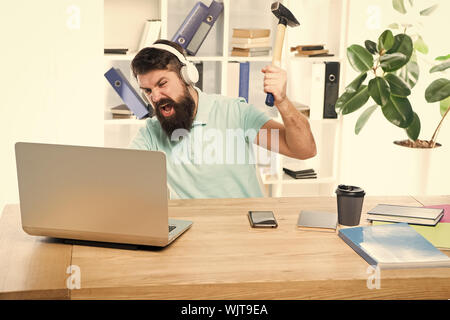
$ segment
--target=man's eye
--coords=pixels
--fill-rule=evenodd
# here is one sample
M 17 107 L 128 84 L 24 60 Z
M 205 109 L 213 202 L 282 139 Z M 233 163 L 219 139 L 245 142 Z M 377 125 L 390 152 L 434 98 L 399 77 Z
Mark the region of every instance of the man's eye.
M 144 89 L 144 92 L 147 94 L 151 94 L 151 90 L 149 89 Z
M 163 81 L 165 82 L 162 82 L 158 85 L 161 87 L 165 86 L 167 83 L 167 81 Z

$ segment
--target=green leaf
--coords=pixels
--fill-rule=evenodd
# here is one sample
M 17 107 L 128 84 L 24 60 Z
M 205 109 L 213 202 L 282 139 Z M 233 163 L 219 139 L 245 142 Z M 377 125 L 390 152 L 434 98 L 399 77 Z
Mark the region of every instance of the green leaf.
M 414 3 L 413 5 L 413 0 L 409 0 L 410 6 L 413 7 Z
M 406 55 L 408 62 L 411 57 L 413 50 L 413 44 L 412 40 L 408 35 L 404 34 L 399 34 L 394 37 L 394 45 L 387 52 L 387 54 L 397 53 L 401 53 L 405 55 L 405 57 Z
M 361 114 L 356 123 L 355 128 L 355 134 L 359 134 L 359 133 L 364 126 L 367 122 L 370 117 L 375 110 L 377 109 L 378 105 L 372 105 L 372 106 L 368 108 Z
M 429 50 L 428 46 L 426 44 L 423 40 L 423 38 L 419 35 L 417 40 L 414 43 L 414 49 L 415 49 L 423 54 L 428 54 Z
M 377 104 L 382 106 L 386 104 L 390 96 L 390 89 L 388 83 L 383 78 L 379 77 L 376 77 L 369 81 L 368 88 L 368 90 L 370 95 Z
M 450 61 L 448 61 L 443 63 L 442 63 L 438 65 L 434 66 L 430 69 L 430 73 L 438 72 L 443 71 L 449 68 L 450 68 Z
M 377 46 L 376 43 L 370 40 L 366 40 L 365 42 L 365 46 L 368 51 L 372 54 L 374 54 L 378 52 L 377 50 Z
M 445 99 L 440 101 L 440 112 L 441 116 L 445 116 L 444 115 L 450 106 L 450 97 L 448 97 Z
M 440 101 L 450 96 L 450 80 L 444 78 L 440 78 L 432 82 L 427 88 L 425 92 L 425 98 L 428 103 Z
M 362 73 L 349 84 L 346 88 L 346 92 L 356 92 L 360 87 L 362 83 L 363 83 L 367 76 L 367 73 Z
M 408 96 L 412 93 L 408 85 L 405 81 L 394 74 L 392 73 L 387 73 L 384 78 L 388 82 L 392 96 L 393 95 L 404 97 Z
M 368 50 L 361 46 L 356 44 L 347 48 L 347 56 L 350 63 L 353 68 L 357 71 L 361 72 L 365 72 L 372 68 L 373 66 L 373 56 Z
M 423 16 L 427 16 L 431 14 L 431 13 L 435 11 L 438 6 L 438 4 L 436 4 L 428 8 L 421 11 L 420 10 L 420 15 Z
M 407 98 L 399 97 L 391 95 L 388 101 L 382 108 L 382 112 L 386 119 L 395 125 L 402 128 L 406 128 L 410 125 L 413 120 L 413 111 L 410 103 Z
M 439 56 L 434 59 L 437 61 L 444 61 L 450 59 L 450 54 L 449 54 L 445 56 Z
M 410 60 L 405 66 L 397 71 L 397 75 L 406 82 L 411 89 L 415 86 L 418 80 L 420 72 L 418 64 L 416 61 Z
M 394 9 L 403 14 L 407 13 L 406 12 L 406 10 L 405 5 L 403 0 L 392 0 L 392 4 Z
M 390 54 L 386 54 L 380 57 L 380 65 L 384 72 L 391 72 L 395 71 L 399 69 L 408 63 L 408 59 L 404 54 L 400 53 L 394 53 Z
M 420 133 L 421 125 L 420 120 L 417 114 L 414 111 L 413 120 L 409 126 L 405 129 L 408 136 L 412 141 L 416 141 L 418 138 Z
M 388 28 L 393 29 L 399 29 L 399 24 L 397 23 L 393 23 L 389 25 L 388 24 Z
M 340 96 L 336 102 L 335 108 L 339 110 L 340 109 L 343 115 L 351 113 L 355 111 L 361 107 L 366 103 L 369 98 L 369 95 L 367 85 L 363 85 L 355 92 L 345 92 Z
M 380 36 L 378 40 L 378 51 L 381 52 L 382 50 L 383 49 L 387 51 L 390 49 L 391 49 L 395 42 L 394 36 L 390 30 L 385 30 Z

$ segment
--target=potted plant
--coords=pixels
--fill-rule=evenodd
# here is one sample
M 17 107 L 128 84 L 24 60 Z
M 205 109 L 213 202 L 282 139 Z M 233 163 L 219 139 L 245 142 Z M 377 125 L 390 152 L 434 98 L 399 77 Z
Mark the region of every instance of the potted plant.
M 347 48 L 347 57 L 350 64 L 359 74 L 346 88 L 344 92 L 338 99 L 335 106 L 338 113 L 344 115 L 354 112 L 367 104 L 370 99 L 374 102 L 361 113 L 355 125 L 355 133 L 358 134 L 376 110 L 380 109 L 386 119 L 394 125 L 404 129 L 409 139 L 393 142 L 399 145 L 415 148 L 434 148 L 441 145 L 436 142 L 438 131 L 449 112 L 450 100 L 450 79 L 443 77 L 437 79 L 430 84 L 425 92 L 425 98 L 428 103 L 440 102 L 441 119 L 430 140 L 418 140 L 421 127 L 419 115 L 414 111 L 408 98 L 419 77 L 419 67 L 417 61 L 417 52 L 424 54 L 428 53 L 428 48 L 420 35 L 412 32 L 411 36 L 406 33 L 413 25 L 406 23 L 394 23 L 378 37 L 377 42 L 369 40 L 364 41 L 364 46 L 353 44 Z M 436 58 L 437 64 L 430 69 L 430 73 L 445 72 L 450 66 L 450 55 Z M 406 13 L 405 1 L 401 0 L 393 0 L 393 8 L 402 13 Z M 436 9 L 437 5 L 419 11 L 421 16 L 429 15 Z M 399 31 L 395 36 L 391 29 Z M 410 6 L 413 7 L 413 2 L 409 1 Z

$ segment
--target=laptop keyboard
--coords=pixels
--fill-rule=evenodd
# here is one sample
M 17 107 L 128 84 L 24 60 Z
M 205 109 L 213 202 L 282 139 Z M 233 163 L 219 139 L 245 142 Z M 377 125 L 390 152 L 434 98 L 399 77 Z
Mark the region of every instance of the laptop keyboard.
M 170 232 L 176 228 L 176 226 L 174 225 L 169 225 L 169 232 Z

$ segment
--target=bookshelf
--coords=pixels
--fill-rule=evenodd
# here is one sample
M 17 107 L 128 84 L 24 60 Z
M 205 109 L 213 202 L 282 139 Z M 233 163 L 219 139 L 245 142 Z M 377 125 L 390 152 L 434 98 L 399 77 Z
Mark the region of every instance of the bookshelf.
M 288 84 L 287 93 L 291 100 L 309 105 L 311 101 L 310 82 L 312 64 L 327 61 L 337 61 L 342 62 L 345 57 L 345 41 L 348 0 L 337 1 L 333 0 L 286 0 L 282 2 L 291 10 L 300 22 L 300 27 L 287 29 L 283 50 L 282 67 L 288 71 Z M 266 95 L 262 89 L 263 75 L 260 71 L 264 66 L 271 63 L 272 56 L 246 57 L 230 57 L 232 28 L 270 28 L 272 45 L 275 40 L 276 28 L 278 21 L 269 8 L 273 0 L 224 0 L 224 11 L 216 22 L 200 48 L 196 56 L 188 57 L 189 60 L 203 63 L 203 92 L 223 94 L 227 92 L 228 62 L 250 62 L 249 102 L 259 109 L 278 121 L 282 121 L 276 108 L 269 108 L 264 105 Z M 196 0 L 104 0 L 104 20 L 105 46 L 125 46 L 130 49 L 127 55 L 104 54 L 105 71 L 114 66 L 128 73 L 130 82 L 137 88 L 137 84 L 131 74 L 129 65 L 135 55 L 143 28 L 145 19 L 162 19 L 161 38 L 170 39 L 196 2 Z M 318 155 L 312 160 L 301 161 L 274 154 L 270 155 L 277 172 L 271 176 L 261 175 L 261 179 L 266 189 L 266 194 L 273 196 L 290 195 L 310 195 L 308 194 L 330 195 L 338 177 L 338 171 L 341 119 L 311 120 L 311 125 L 318 147 Z M 126 147 L 133 138 L 139 128 L 145 124 L 143 120 L 112 119 L 108 108 L 123 103 L 105 80 L 105 99 L 104 138 L 106 147 Z M 290 47 L 302 43 L 324 43 L 335 57 L 312 58 L 296 57 L 290 51 Z M 297 167 L 314 166 L 318 172 L 318 178 L 309 180 L 296 180 L 284 174 L 281 167 L 291 164 Z M 344 83 L 345 65 L 341 62 L 341 91 Z M 257 165 L 258 172 L 264 171 L 264 166 Z M 205 5 L 209 5 L 210 0 L 204 0 Z

